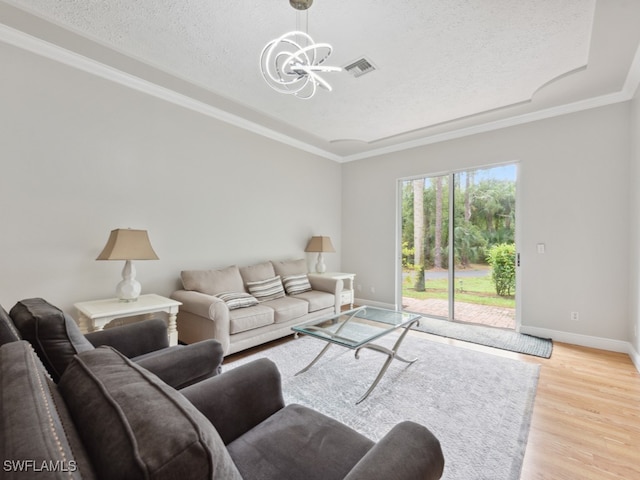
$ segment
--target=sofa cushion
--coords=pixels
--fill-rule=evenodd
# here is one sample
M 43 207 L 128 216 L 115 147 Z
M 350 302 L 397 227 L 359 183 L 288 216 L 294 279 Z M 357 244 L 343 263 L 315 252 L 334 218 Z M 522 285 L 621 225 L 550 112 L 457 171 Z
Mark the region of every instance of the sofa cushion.
M 308 309 L 310 313 L 329 308 L 335 308 L 335 296 L 332 294 L 315 290 L 311 290 L 313 291 L 304 292 L 291 297 L 296 299 L 305 300 L 309 305 Z
M 284 290 L 280 276 L 276 276 L 268 279 L 248 282 L 246 284 L 249 291 L 259 302 L 263 302 L 286 296 Z
M 263 480 L 326 480 L 343 479 L 356 464 L 373 446 L 373 442 L 345 425 L 311 409 L 291 403 L 228 445 L 229 452 L 240 472 L 246 478 L 259 478 Z
M 184 289 L 196 291 L 210 295 L 214 295 L 224 292 L 245 292 L 243 280 L 237 266 L 233 265 L 225 268 L 212 270 L 186 270 L 181 272 L 181 277 Z
M 306 301 L 286 296 L 265 302 L 261 304 L 274 310 L 274 319 L 275 323 L 283 323 L 303 316 L 309 313 L 309 305 Z
M 136 365 L 112 348 L 104 346 L 78 355 L 68 367 L 59 384 L 59 388 L 67 405 L 94 465 L 101 478 L 113 480 L 133 478 L 186 480 L 190 479 L 213 478 L 237 479 L 241 478 L 215 428 L 186 398 L 144 369 Z
M 9 315 L 4 308 L 0 305 L 0 345 L 21 340 L 20 334 L 15 327 L 12 320 Z
M 230 334 L 234 334 L 273 324 L 274 322 L 275 313 L 273 309 L 259 304 L 258 306 L 239 309 L 231 311 L 229 316 L 230 320 Z
M 31 462 L 29 469 L 19 473 L 16 468 L 13 475 L 4 469 L 5 478 L 54 478 L 54 475 L 47 476 L 47 472 L 42 468 L 52 465 L 59 469 L 56 478 L 83 479 L 91 479 L 96 477 L 87 455 L 69 415 L 65 404 L 30 344 L 24 340 L 6 344 L 0 347 L 0 429 L 3 439 L 0 443 L 0 457 L 4 462 L 3 467 L 7 466 L 6 462 Z
M 309 291 L 312 289 L 311 285 L 308 278 L 307 274 L 299 274 L 297 275 L 289 275 L 282 278 L 282 281 L 287 295 L 293 295 Z
M 249 282 L 254 282 L 264 280 L 275 277 L 276 275 L 274 268 L 271 262 L 267 262 L 269 261 L 257 264 L 240 268 L 240 273 L 245 283 L 245 285 Z
M 59 309 L 40 298 L 33 298 L 20 301 L 11 309 L 10 315 L 22 338 L 30 342 L 53 379 L 57 383 L 68 365 L 76 354 L 88 350 L 93 350 L 93 346 L 80 331 L 74 320 Z
M 308 274 L 308 268 L 307 263 L 305 259 L 298 259 L 296 260 L 274 261 L 271 262 L 274 268 L 276 274 L 282 277 L 293 275 Z
M 229 310 L 254 306 L 258 304 L 258 299 L 251 295 L 245 292 L 224 292 L 219 294 L 215 295 L 218 299 L 219 298 L 225 302 Z

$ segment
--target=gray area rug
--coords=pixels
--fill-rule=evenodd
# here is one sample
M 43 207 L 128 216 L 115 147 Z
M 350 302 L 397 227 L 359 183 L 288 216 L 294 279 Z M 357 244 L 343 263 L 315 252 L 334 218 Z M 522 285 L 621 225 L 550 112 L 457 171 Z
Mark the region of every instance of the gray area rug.
M 420 319 L 420 325 L 413 328 L 427 333 L 506 350 L 550 359 L 552 352 L 553 345 L 551 340 L 499 328 L 453 322 L 426 317 Z
M 440 440 L 446 461 L 444 480 L 517 480 L 520 476 L 539 373 L 539 365 L 439 343 L 408 335 L 398 353 L 406 358 L 419 357 L 418 361 L 411 365 L 394 361 L 376 388 L 360 405 L 354 404 L 374 380 L 386 357 L 378 352 L 362 349 L 359 360 L 354 357 L 353 351 L 333 345 L 321 360 L 308 371 L 298 376 L 293 375 L 309 363 L 324 346 L 324 342 L 308 337 L 303 337 L 230 363 L 222 368 L 227 370 L 261 357 L 269 358 L 277 364 L 282 376 L 283 388 L 286 403 L 298 403 L 315 409 L 346 424 L 375 441 L 383 437 L 394 425 L 403 420 L 412 420 L 428 427 Z M 377 342 L 390 347 L 397 337 L 391 335 Z

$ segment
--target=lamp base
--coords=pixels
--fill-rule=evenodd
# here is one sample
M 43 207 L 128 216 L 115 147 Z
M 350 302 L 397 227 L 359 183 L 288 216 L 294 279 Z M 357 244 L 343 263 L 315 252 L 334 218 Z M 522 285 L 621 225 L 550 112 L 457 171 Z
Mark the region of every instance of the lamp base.
M 141 285 L 135 278 L 136 271 L 131 260 L 127 260 L 122 271 L 123 280 L 119 282 L 116 288 L 116 294 L 120 301 L 125 302 L 136 302 L 141 292 Z
M 317 261 L 315 266 L 317 274 L 318 273 L 325 273 L 326 271 L 326 266 L 323 259 L 322 252 L 318 253 Z

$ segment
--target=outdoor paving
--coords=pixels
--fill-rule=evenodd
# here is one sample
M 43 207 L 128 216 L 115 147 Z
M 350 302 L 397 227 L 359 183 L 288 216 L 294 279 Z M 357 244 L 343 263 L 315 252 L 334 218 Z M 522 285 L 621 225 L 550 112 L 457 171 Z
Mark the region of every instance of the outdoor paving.
M 479 305 L 459 302 L 455 302 L 455 314 L 456 320 L 502 328 L 515 329 L 515 310 L 508 308 Z M 417 313 L 421 313 L 426 315 L 448 317 L 448 301 L 441 299 L 430 299 L 422 300 L 403 297 L 403 309 Z

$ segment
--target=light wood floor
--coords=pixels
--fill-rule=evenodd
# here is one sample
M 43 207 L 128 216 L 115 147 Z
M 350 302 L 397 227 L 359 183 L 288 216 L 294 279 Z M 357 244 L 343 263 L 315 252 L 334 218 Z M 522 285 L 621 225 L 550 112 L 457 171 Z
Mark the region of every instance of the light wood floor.
M 499 350 L 417 332 L 411 332 L 428 340 L 455 345 L 507 357 L 540 364 L 541 368 L 528 442 L 520 480 L 640 480 L 640 375 L 628 355 L 554 342 L 553 357 L 546 359 Z M 228 357 L 225 361 L 231 361 L 244 355 L 239 354 Z
M 522 475 L 522 480 L 547 479 L 640 479 L 640 376 L 628 355 L 557 343 L 551 359 L 540 362 L 542 366 Z

